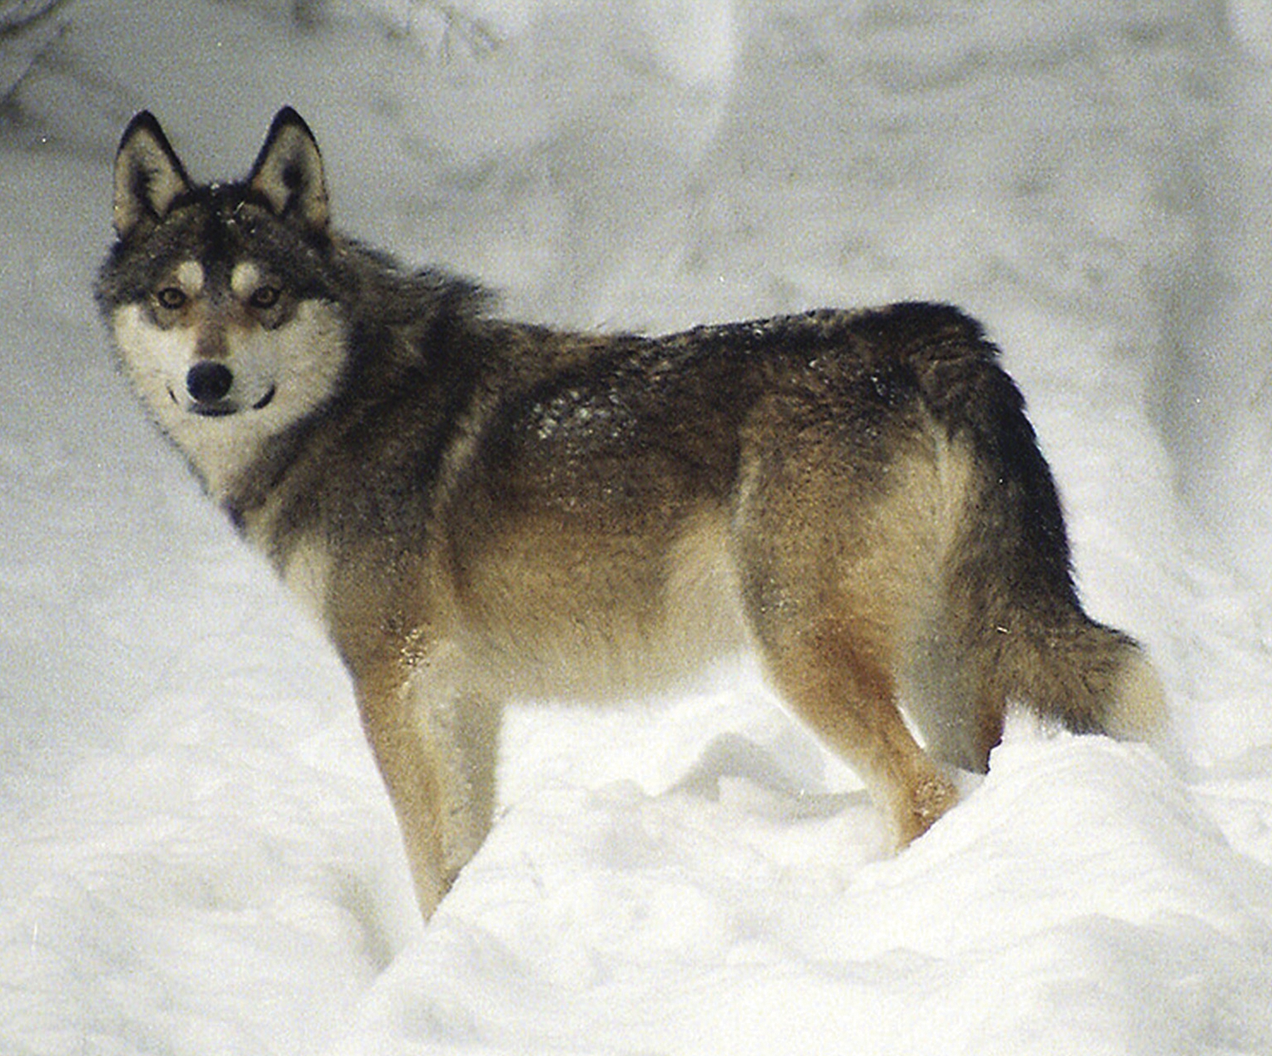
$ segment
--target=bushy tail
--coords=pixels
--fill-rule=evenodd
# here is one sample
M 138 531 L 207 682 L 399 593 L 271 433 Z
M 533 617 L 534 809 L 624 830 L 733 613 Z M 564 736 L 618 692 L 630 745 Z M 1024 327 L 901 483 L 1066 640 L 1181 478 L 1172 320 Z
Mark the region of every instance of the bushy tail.
M 1158 675 L 1139 644 L 1123 633 L 1092 621 L 1078 608 L 1072 620 L 1037 626 L 1019 636 L 1020 640 L 1002 651 L 1003 671 L 991 679 L 1008 700 L 1019 700 L 1040 714 L 1055 719 L 1076 733 L 1106 733 L 1120 739 L 1149 740 L 1164 732 L 1167 718 L 1165 697 Z
M 998 350 L 984 338 L 980 325 L 955 309 L 937 305 L 899 305 L 881 317 L 880 324 L 892 330 L 888 344 L 900 353 L 932 418 L 951 446 L 970 446 L 972 471 L 958 533 L 945 559 L 943 611 L 937 621 L 945 640 L 939 649 L 961 669 L 959 696 L 972 705 L 976 737 L 963 736 L 950 745 L 956 762 L 980 769 L 999 732 L 1007 701 L 1020 702 L 1078 732 L 1103 732 L 1130 739 L 1151 737 L 1165 728 L 1166 708 L 1160 681 L 1139 645 L 1127 635 L 1091 620 L 1082 609 L 1072 580 L 1069 545 L 1054 480 L 1028 420 L 1020 391 L 998 363 Z M 942 740 L 939 727 L 929 739 Z

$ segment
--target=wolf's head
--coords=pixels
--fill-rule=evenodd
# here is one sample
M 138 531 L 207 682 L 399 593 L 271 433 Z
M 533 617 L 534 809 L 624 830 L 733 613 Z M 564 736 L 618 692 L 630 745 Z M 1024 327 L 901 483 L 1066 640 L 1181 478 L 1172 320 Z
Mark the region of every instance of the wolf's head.
M 97 293 L 125 370 L 154 417 L 192 461 L 212 491 L 219 491 L 262 442 L 328 402 L 345 368 L 345 318 L 339 294 L 342 278 L 328 225 L 327 194 L 318 147 L 306 124 L 293 109 L 279 111 L 247 179 L 229 184 L 193 185 L 155 118 L 145 111 L 132 119 L 121 140 L 115 164 L 113 221 L 117 240 L 100 272 Z

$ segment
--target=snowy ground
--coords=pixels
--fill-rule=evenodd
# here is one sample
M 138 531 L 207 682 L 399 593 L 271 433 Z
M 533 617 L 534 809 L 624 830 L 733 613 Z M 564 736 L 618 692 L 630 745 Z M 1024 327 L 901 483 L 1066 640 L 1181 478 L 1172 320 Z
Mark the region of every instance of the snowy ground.
M 1259 0 L 1026 3 L 637 0 L 624 6 L 533 0 L 441 4 L 182 0 L 160 6 L 83 0 L 57 26 L 0 42 L 7 97 L 0 137 L 0 793 L 0 1052 L 17 1056 L 484 1053 L 1272 1053 L 1272 507 L 1266 282 L 1272 209 L 1272 22 Z M 1174 766 L 1143 747 L 1049 734 L 1020 719 L 962 804 L 903 856 L 888 857 L 880 821 L 855 780 L 774 706 L 745 662 L 677 698 L 618 711 L 518 708 L 506 735 L 500 814 L 490 839 L 426 929 L 416 919 L 393 825 L 336 659 L 151 432 L 113 371 L 87 290 L 109 236 L 109 161 L 124 120 L 142 105 L 157 112 L 196 177 L 240 173 L 282 102 L 297 104 L 321 138 L 340 224 L 412 261 L 445 263 L 503 289 L 505 311 L 560 324 L 653 329 L 799 308 L 916 296 L 956 300 L 984 318 L 1025 391 L 1070 512 L 1079 579 L 1091 611 L 1146 641 L 1168 681 L 1177 723 Z

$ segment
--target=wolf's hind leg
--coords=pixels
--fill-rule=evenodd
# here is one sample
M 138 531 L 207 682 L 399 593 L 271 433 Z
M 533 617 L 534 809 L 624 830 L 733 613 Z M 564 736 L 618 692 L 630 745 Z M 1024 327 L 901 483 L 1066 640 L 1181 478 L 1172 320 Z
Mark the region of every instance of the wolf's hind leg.
M 917 623 L 929 607 L 940 564 L 941 525 L 934 513 L 944 502 L 930 447 L 908 419 L 895 420 L 875 404 L 847 406 L 865 419 L 849 434 L 818 405 L 792 407 L 774 403 L 774 413 L 755 427 L 755 451 L 746 464 L 734 516 L 731 541 L 745 613 L 775 689 L 824 741 L 858 772 L 881 807 L 890 813 L 900 847 L 922 834 L 958 799 L 954 784 L 915 740 L 898 710 L 900 680 Z
M 782 698 L 827 744 L 859 773 L 876 801 L 890 814 L 899 847 L 923 834 L 958 799 L 954 785 L 914 740 L 897 709 L 895 681 L 878 645 L 847 621 L 824 620 L 764 647 L 769 674 Z
M 898 709 L 897 686 L 885 650 L 853 629 L 851 621 L 829 620 L 814 623 L 784 639 L 762 643 L 760 651 L 768 677 L 785 704 L 813 730 L 820 740 L 853 768 L 864 781 L 874 800 L 890 817 L 897 847 L 903 847 L 922 834 L 957 802 L 957 792 L 951 780 L 915 740 Z

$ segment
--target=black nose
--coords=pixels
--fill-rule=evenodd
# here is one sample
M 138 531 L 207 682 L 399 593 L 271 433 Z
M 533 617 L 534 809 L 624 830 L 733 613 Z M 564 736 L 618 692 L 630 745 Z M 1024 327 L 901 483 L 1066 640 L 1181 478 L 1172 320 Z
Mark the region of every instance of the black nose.
M 227 396 L 233 384 L 233 375 L 230 369 L 221 363 L 204 361 L 196 364 L 188 371 L 186 382 L 189 394 L 198 403 L 211 403 L 221 400 Z

